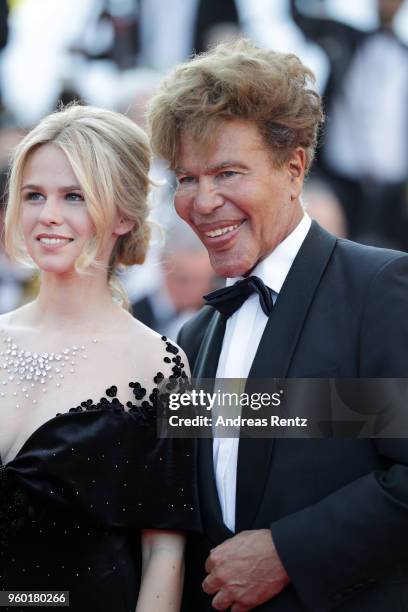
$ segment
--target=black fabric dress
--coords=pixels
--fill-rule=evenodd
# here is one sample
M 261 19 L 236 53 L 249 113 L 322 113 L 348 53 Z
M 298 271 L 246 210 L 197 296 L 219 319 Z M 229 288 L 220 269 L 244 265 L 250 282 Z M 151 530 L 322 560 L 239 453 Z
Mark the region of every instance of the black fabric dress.
M 124 407 L 116 397 L 117 388 L 111 387 L 96 405 L 91 399 L 63 414 L 58 414 L 38 428 L 28 439 L 14 459 L 0 468 L 0 590 L 64 590 L 70 592 L 70 610 L 77 612 L 134 612 L 141 578 L 140 530 L 144 528 L 159 528 L 192 531 L 200 530 L 195 475 L 195 446 L 193 440 L 158 438 L 156 423 L 157 386 L 147 399 L 145 391 L 138 382 L 131 382 L 135 401 Z M 164 362 L 172 364 L 173 378 L 185 376 L 178 349 L 164 338 Z M 159 371 L 154 377 L 154 383 L 160 382 L 164 375 Z

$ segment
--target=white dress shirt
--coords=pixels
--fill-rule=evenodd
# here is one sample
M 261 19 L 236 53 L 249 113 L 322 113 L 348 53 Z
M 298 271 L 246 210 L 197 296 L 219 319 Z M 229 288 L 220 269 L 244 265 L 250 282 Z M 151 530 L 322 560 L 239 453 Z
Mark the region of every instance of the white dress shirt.
M 258 294 L 251 295 L 237 311 L 228 319 L 216 374 L 216 378 L 247 378 L 261 338 L 268 320 L 260 305 Z M 239 437 L 227 438 L 215 437 L 213 443 L 213 455 L 216 484 L 224 522 L 231 531 L 235 531 L 235 509 L 237 466 Z M 274 304 L 277 298 L 295 258 L 311 226 L 311 219 L 306 213 L 300 223 L 284 241 L 278 245 L 272 253 L 255 267 L 250 275 L 259 277 L 272 290 Z M 227 286 L 234 284 L 239 278 L 227 279 Z

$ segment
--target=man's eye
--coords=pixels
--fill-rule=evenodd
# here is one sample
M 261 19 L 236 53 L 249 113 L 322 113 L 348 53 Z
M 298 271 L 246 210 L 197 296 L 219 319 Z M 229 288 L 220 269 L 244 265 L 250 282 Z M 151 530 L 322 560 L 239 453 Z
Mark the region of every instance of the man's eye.
M 177 179 L 180 185 L 185 184 L 183 185 L 193 183 L 195 179 L 191 176 L 182 176 Z
M 66 200 L 71 201 L 84 201 L 84 198 L 82 194 L 73 192 L 71 193 L 67 193 L 65 197 Z
M 217 176 L 217 178 L 227 178 L 225 179 L 231 178 L 239 173 L 236 172 L 231 170 L 227 170 L 227 171 L 220 172 Z

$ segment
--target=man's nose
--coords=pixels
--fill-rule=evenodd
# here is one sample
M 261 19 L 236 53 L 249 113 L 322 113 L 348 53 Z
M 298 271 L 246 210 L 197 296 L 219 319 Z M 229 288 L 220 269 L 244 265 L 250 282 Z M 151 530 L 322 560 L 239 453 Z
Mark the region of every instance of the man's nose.
M 48 197 L 45 202 L 40 213 L 39 218 L 40 222 L 46 225 L 61 225 L 63 221 L 61 209 L 58 198 L 54 197 Z
M 209 177 L 201 180 L 198 183 L 195 199 L 195 209 L 202 214 L 209 214 L 222 205 L 224 201 L 223 196 L 218 192 L 217 187 L 214 183 L 213 179 Z

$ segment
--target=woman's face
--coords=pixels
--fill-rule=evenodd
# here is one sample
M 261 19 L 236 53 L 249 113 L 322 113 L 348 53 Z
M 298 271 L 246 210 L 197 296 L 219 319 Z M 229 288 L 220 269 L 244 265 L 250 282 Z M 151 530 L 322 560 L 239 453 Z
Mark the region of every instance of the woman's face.
M 61 274 L 74 272 L 76 261 L 83 251 L 86 244 L 95 234 L 95 229 L 86 204 L 80 185 L 64 152 L 56 144 L 48 143 L 41 146 L 29 155 L 23 174 L 21 197 L 21 221 L 26 247 L 30 256 L 42 271 Z

